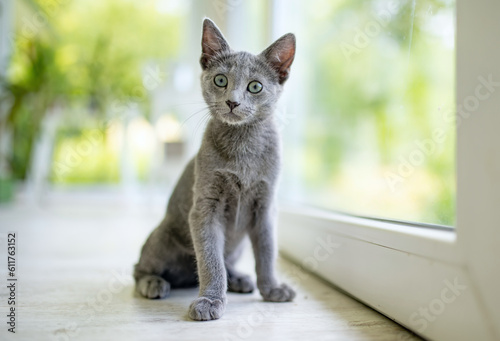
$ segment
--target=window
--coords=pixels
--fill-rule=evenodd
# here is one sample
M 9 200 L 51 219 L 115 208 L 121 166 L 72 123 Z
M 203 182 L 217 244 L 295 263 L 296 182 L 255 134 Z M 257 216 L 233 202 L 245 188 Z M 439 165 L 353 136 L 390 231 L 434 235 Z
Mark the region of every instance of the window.
M 286 150 L 284 169 L 283 196 L 295 202 L 358 215 L 446 225 L 454 225 L 455 207 L 454 127 L 450 117 L 454 111 L 454 50 L 454 1 L 395 1 L 389 0 L 336 2 L 315 0 L 306 2 L 282 3 L 276 7 L 276 14 L 289 10 L 300 13 L 302 21 L 287 21 L 282 30 L 297 32 L 299 53 L 293 73 L 293 98 L 299 99 L 300 105 L 286 107 L 289 118 L 284 129 Z
M 473 3 L 461 0 L 456 1 L 457 28 L 455 57 L 456 63 L 455 75 L 447 76 L 445 83 L 455 79 L 456 98 L 451 118 L 455 123 L 451 134 L 456 134 L 456 210 L 446 224 L 456 220 L 455 231 L 413 226 L 403 223 L 357 217 L 309 207 L 296 201 L 288 206 L 282 205 L 279 228 L 279 242 L 281 251 L 303 267 L 334 283 L 365 303 L 426 338 L 444 340 L 496 340 L 500 338 L 500 295 L 496 287 L 499 280 L 500 256 L 498 249 L 500 234 L 498 227 L 500 198 L 500 160 L 498 128 L 500 124 L 500 67 L 500 48 L 496 41 L 500 26 L 497 16 L 500 4 L 484 0 Z M 291 29 L 296 24 L 315 25 L 317 21 L 305 21 L 304 16 L 305 10 L 287 7 L 288 2 L 275 0 L 273 13 L 284 26 L 275 26 L 275 37 Z M 285 108 L 297 108 L 295 112 L 299 113 L 313 105 L 295 96 L 297 90 L 307 88 L 312 73 L 303 64 L 294 76 L 298 80 Z M 300 170 L 301 164 L 297 160 L 284 182 L 291 192 L 303 190 L 304 182 Z M 289 124 L 284 128 L 301 136 L 307 118 L 290 115 L 290 119 L 298 119 L 298 123 Z M 284 144 L 286 149 L 294 146 L 293 150 L 304 150 L 305 137 Z M 423 2 L 413 2 L 416 14 Z M 370 195 L 369 189 L 358 192 L 359 196 Z M 449 3 L 442 3 L 446 9 L 449 17 Z M 362 211 L 354 206 L 347 211 Z M 444 86 L 445 91 L 452 96 L 453 92 Z M 421 220 L 415 216 L 408 215 L 412 220 Z M 437 222 L 435 214 L 433 219 L 424 221 Z M 304 201 L 310 204 L 315 198 Z M 401 341 L 408 336 L 401 334 Z M 409 5 L 404 1 L 401 6 Z

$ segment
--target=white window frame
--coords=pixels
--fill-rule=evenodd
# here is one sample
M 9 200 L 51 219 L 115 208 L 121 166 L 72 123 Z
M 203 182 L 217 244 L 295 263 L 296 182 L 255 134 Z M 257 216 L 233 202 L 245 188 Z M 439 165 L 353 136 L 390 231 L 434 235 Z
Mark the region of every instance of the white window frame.
M 500 44 L 497 37 L 500 32 L 500 2 L 484 0 L 473 1 L 457 0 L 456 105 L 474 107 L 477 98 L 479 105 L 467 116 L 457 113 L 457 199 L 456 228 L 449 231 L 349 216 L 298 206 L 281 207 L 279 224 L 279 246 L 282 253 L 305 268 L 329 281 L 361 301 L 425 338 L 436 340 L 500 340 L 500 181 L 500 86 L 486 96 L 480 78 L 492 77 L 495 82 L 500 81 Z M 300 275 L 292 275 L 296 280 L 300 282 Z

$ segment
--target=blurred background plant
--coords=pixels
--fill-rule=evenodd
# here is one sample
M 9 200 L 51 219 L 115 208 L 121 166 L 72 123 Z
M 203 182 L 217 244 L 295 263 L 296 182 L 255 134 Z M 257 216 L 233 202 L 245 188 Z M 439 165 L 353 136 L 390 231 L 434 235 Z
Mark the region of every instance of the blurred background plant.
M 40 136 L 43 119 L 57 108 L 61 108 L 62 115 L 59 119 L 55 147 L 55 161 L 57 162 L 61 149 L 75 149 L 85 138 L 86 130 L 102 128 L 117 111 L 111 105 L 135 103 L 147 119 L 150 112 L 150 88 L 142 83 L 147 76 L 157 83 L 153 86 L 159 86 L 166 81 L 165 69 L 168 61 L 179 53 L 181 17 L 177 8 L 161 8 L 161 3 L 156 1 L 120 1 L 116 0 L 100 1 L 61 1 L 21 0 L 12 3 L 15 19 L 14 30 L 11 40 L 11 56 L 9 65 L 1 79 L 3 110 L 0 131 L 10 135 L 10 147 L 7 154 L 2 155 L 5 165 L 1 175 L 3 179 L 23 180 L 27 178 L 36 142 Z M 108 134 L 103 134 L 104 139 L 97 141 L 91 158 L 93 165 L 82 163 L 75 172 L 64 178 L 54 177 L 54 181 L 71 182 L 117 182 L 118 155 L 111 155 L 107 143 Z M 115 170 L 102 172 L 108 168 Z

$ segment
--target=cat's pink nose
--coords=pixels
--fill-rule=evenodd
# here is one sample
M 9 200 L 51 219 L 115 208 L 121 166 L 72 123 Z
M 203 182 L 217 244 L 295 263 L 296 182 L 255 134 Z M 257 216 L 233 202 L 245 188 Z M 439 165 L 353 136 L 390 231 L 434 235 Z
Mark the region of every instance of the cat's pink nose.
M 241 104 L 237 102 L 233 102 L 229 100 L 227 100 L 226 103 L 232 111 L 235 107 L 236 107 L 240 105 Z

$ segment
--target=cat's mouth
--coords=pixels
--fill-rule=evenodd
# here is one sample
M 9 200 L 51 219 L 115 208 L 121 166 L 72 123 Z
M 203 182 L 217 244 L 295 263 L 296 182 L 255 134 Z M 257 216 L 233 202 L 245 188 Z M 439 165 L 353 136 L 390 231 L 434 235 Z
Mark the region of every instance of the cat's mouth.
M 242 123 L 245 119 L 245 117 L 234 110 L 229 110 L 228 112 L 222 113 L 219 116 L 222 121 L 229 124 L 238 124 Z

